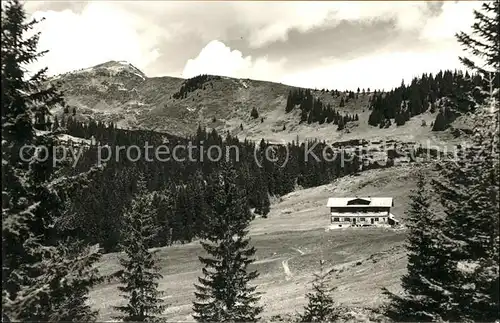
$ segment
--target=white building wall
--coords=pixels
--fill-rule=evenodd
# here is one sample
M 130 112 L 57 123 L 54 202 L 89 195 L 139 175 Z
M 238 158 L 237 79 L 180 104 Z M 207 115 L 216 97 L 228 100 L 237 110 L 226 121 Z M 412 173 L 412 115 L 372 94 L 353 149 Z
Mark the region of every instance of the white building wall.
M 388 221 L 389 213 L 385 211 L 381 212 L 361 212 L 357 213 L 343 212 L 331 212 L 331 223 L 330 228 L 345 228 L 354 226 L 354 223 L 357 226 L 373 226 L 382 227 L 389 226 Z M 339 221 L 334 221 L 337 217 Z M 372 225 L 371 219 L 374 220 Z M 354 222 L 354 218 L 356 221 Z

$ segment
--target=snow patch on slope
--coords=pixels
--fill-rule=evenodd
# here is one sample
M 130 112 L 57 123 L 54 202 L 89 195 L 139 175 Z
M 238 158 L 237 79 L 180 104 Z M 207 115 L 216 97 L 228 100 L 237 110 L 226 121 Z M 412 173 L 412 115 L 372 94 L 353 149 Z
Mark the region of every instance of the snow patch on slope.
M 80 138 L 81 137 L 76 137 L 66 134 L 62 134 L 57 137 L 62 141 L 78 143 L 83 144 L 91 145 L 92 140 L 88 139 Z
M 73 136 L 66 134 L 60 134 L 56 137 L 60 140 L 64 142 L 71 142 L 75 143 L 91 145 L 92 141 L 91 139 L 87 139 Z M 51 131 L 35 129 L 35 135 L 38 136 L 48 135 Z
M 110 62 L 103 63 L 95 66 L 74 71 L 54 76 L 50 79 L 54 80 L 58 79 L 65 75 L 73 75 L 90 73 L 91 74 L 95 73 L 99 70 L 105 70 L 110 72 L 111 76 L 115 76 L 117 74 L 121 72 L 126 72 L 130 74 L 135 75 L 139 77 L 143 80 L 146 80 L 146 75 L 140 70 L 130 63 L 125 61 L 108 61 Z
M 136 75 L 145 80 L 145 76 L 144 73 L 130 63 L 129 63 L 125 61 L 111 61 L 97 66 L 104 68 L 116 74 L 123 71 Z
M 246 89 L 248 88 L 248 84 L 244 81 L 240 79 L 239 81 L 242 86 Z

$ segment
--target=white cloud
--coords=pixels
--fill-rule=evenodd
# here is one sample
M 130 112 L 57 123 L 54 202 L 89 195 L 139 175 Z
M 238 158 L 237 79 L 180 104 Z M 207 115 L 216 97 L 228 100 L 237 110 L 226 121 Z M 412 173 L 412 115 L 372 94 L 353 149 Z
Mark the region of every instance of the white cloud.
M 427 39 L 433 41 L 441 41 L 445 39 L 453 39 L 455 34 L 460 31 L 469 32 L 471 31 L 471 27 L 474 19 L 473 10 L 478 10 L 482 3 L 483 2 L 474 1 L 450 2 L 443 2 L 442 12 L 439 16 L 433 17 L 428 20 L 420 35 L 423 39 Z
M 284 60 L 274 63 L 268 61 L 266 57 L 261 57 L 253 60 L 251 56 L 245 56 L 238 50 L 233 50 L 220 41 L 214 39 L 204 47 L 196 58 L 190 59 L 187 62 L 182 73 L 183 77 L 190 78 L 202 74 L 207 74 L 224 76 L 242 78 L 267 79 L 275 77 L 281 70 Z
M 108 60 L 126 60 L 153 76 L 162 72 L 156 67 L 161 66 L 159 47 L 167 51 L 162 58 L 168 57 L 170 51 L 179 57 L 183 55 L 182 44 L 202 40 L 207 46 L 194 58 L 187 60 L 183 73 L 186 78 L 203 73 L 289 82 L 311 86 L 344 88 L 370 86 L 390 87 L 399 84 L 401 78 L 441 69 L 459 67 L 455 59 L 461 52 L 452 36 L 455 32 L 468 29 L 473 22 L 472 9 L 478 6 L 480 2 L 444 2 L 440 16 L 431 16 L 428 5 L 424 2 L 359 2 L 355 1 L 333 2 L 272 2 L 254 1 L 201 2 L 183 1 L 175 2 L 100 1 L 88 3 L 81 12 L 65 11 L 36 11 L 33 16 L 47 18 L 40 26 L 41 31 L 40 48 L 50 50 L 46 57 L 37 63 L 37 67 L 49 66 L 51 75 L 98 64 Z M 264 57 L 250 57 L 213 39 L 224 40 L 227 35 L 240 31 L 250 47 L 261 47 L 273 41 L 286 41 L 290 29 L 297 29 L 304 32 L 314 28 L 322 28 L 338 24 L 343 20 L 362 23 L 384 20 L 393 22 L 396 29 L 420 34 L 420 39 L 415 39 L 417 51 L 408 54 L 393 46 L 390 53 L 373 53 L 364 58 L 347 61 L 322 62 L 321 57 L 317 58 L 317 68 L 290 75 L 284 69 L 285 57 L 281 61 L 273 62 Z M 432 42 L 436 47 L 429 51 L 423 48 Z M 43 7 L 38 5 L 29 7 L 32 12 Z M 175 40 L 175 47 L 168 48 L 171 40 Z M 385 48 L 385 44 L 380 44 L 381 49 Z
M 238 9 L 238 18 L 240 22 L 252 27 L 250 42 L 251 47 L 260 47 L 268 43 L 279 40 L 283 41 L 287 39 L 287 34 L 292 28 L 304 32 L 319 27 L 331 27 L 339 24 L 342 20 L 354 22 L 386 21 L 393 20 L 396 28 L 403 30 L 417 30 L 423 27 L 429 10 L 425 2 L 412 2 L 408 1 L 400 2 L 380 2 L 348 1 L 316 2 L 312 1 L 302 2 L 235 2 L 234 4 Z
M 414 77 L 419 76 L 423 73 L 436 73 L 441 70 L 462 68 L 457 56 L 458 44 L 454 43 L 442 43 L 439 48 L 435 46 L 416 52 L 387 50 L 376 52 L 370 55 L 350 60 L 331 59 L 327 58 L 319 60 L 318 67 L 294 73 L 288 73 L 284 65 L 286 60 L 271 62 L 265 56 L 254 59 L 250 56 L 245 56 L 241 51 L 230 48 L 220 41 L 214 40 L 209 43 L 202 49 L 197 57 L 187 61 L 182 75 L 187 78 L 202 74 L 209 74 L 240 78 L 247 78 L 272 81 L 297 86 L 336 89 L 342 90 L 346 89 L 354 90 L 358 87 L 362 88 L 381 89 L 388 90 L 400 85 L 402 78 L 408 85 Z
M 42 51 L 48 49 L 48 53 L 35 64 L 34 68 L 39 68 L 45 66 L 49 66 L 49 74 L 57 74 L 80 68 L 84 68 L 111 60 L 126 60 L 141 68 L 145 67 L 159 56 L 157 49 L 159 29 L 153 25 L 149 25 L 141 18 L 123 10 L 111 2 L 94 2 L 87 5 L 80 15 L 69 10 L 61 11 L 38 11 L 33 14 L 34 19 L 43 17 L 47 18 L 37 25 L 37 30 L 41 32 L 39 47 Z M 147 26 L 147 30 L 142 29 Z
M 204 74 L 213 74 L 232 77 L 238 75 L 242 70 L 246 70 L 251 64 L 251 58 L 249 57 L 244 58 L 241 52 L 237 50 L 232 50 L 220 41 L 214 40 L 207 44 L 200 52 L 196 58 L 188 60 L 182 74 L 183 77 L 190 78 L 197 75 Z
M 242 19 L 242 23 L 252 23 L 262 26 L 252 34 L 250 45 L 261 46 L 269 41 L 286 40 L 286 33 L 291 27 L 304 30 L 318 26 L 338 23 L 340 19 L 365 22 L 392 19 L 398 29 L 415 32 L 420 31 L 421 46 L 415 46 L 412 52 L 393 46 L 385 46 L 381 44 L 379 51 L 354 60 L 334 60 L 318 58 L 318 67 L 291 74 L 287 73 L 282 62 L 272 63 L 265 59 L 261 60 L 267 68 L 257 69 L 258 64 L 249 57 L 236 50 L 232 51 L 221 42 L 212 42 L 203 49 L 197 58 L 188 61 L 184 70 L 187 77 L 202 73 L 263 79 L 305 87 L 332 88 L 340 89 L 373 88 L 388 89 L 398 86 L 403 78 L 408 83 L 414 77 L 422 74 L 441 70 L 463 68 L 458 59 L 461 50 L 453 35 L 460 30 L 468 31 L 473 21 L 472 10 L 481 3 L 444 3 L 440 15 L 431 16 L 429 7 L 423 2 L 332 2 L 307 4 L 302 2 L 284 3 L 271 3 L 244 2 L 236 4 L 246 19 Z M 254 17 L 253 22 L 249 22 L 249 17 Z
M 426 51 L 412 52 L 381 52 L 347 61 L 337 60 L 325 61 L 321 68 L 281 76 L 280 82 L 297 86 L 324 88 L 343 90 L 354 90 L 358 87 L 362 88 L 381 89 L 389 90 L 400 85 L 403 78 L 408 85 L 411 79 L 424 73 L 436 73 L 440 70 L 461 68 L 460 63 L 456 54 L 456 49 L 443 48 L 435 48 Z

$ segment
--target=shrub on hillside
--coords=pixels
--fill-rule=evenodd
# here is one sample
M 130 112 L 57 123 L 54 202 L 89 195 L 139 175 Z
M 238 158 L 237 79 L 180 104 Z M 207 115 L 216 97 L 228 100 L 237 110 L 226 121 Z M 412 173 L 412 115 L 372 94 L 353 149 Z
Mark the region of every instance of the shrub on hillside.
M 253 119 L 257 119 L 259 116 L 259 114 L 256 108 L 254 106 L 251 111 L 251 116 Z

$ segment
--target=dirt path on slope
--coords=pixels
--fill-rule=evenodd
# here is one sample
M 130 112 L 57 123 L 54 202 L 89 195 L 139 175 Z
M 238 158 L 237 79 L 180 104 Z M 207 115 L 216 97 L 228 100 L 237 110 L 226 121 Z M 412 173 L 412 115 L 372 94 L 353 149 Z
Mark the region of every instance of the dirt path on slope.
M 282 265 L 286 280 L 288 281 L 289 280 L 293 277 L 293 275 L 289 267 L 288 262 L 293 259 L 297 257 L 298 256 L 292 256 L 282 261 Z M 300 255 L 301 256 L 307 254 L 298 248 L 290 248 L 293 250 L 299 253 Z

